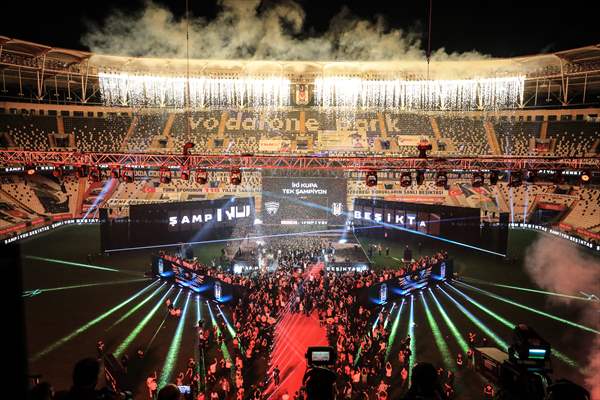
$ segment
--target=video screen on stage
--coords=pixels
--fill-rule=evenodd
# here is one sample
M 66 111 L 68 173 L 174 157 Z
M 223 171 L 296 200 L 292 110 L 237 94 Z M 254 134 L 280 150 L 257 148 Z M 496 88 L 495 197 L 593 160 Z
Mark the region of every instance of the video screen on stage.
M 344 225 L 346 220 L 347 183 L 345 177 L 291 177 L 263 176 L 262 219 L 264 224 L 279 225 L 292 225 L 337 226 Z
M 364 230 L 368 231 L 378 227 L 393 236 L 395 232 L 410 231 L 416 231 L 422 234 L 438 237 L 506 255 L 508 232 L 507 215 L 500 214 L 500 223 L 493 226 L 481 220 L 481 212 L 479 208 L 459 207 L 425 204 L 387 201 L 376 199 L 355 199 L 352 214 L 352 223 L 358 231 Z
M 224 198 L 214 200 L 134 205 L 130 207 L 129 219 L 112 220 L 101 215 L 102 245 L 104 249 L 112 249 L 129 247 L 155 245 L 207 240 L 224 237 L 230 233 L 235 226 L 251 226 L 254 222 L 254 198 Z

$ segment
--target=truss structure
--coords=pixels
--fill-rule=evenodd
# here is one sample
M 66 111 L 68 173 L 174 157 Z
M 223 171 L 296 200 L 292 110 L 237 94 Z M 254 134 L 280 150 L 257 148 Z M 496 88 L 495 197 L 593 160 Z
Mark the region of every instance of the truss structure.
M 6 168 L 24 166 L 90 166 L 132 169 L 177 169 L 183 167 L 190 169 L 222 170 L 241 169 L 255 170 L 262 169 L 297 170 L 352 171 L 445 170 L 481 171 L 486 170 L 586 170 L 600 171 L 600 156 L 575 158 L 553 157 L 509 157 L 505 156 L 453 157 L 442 158 L 438 157 L 425 158 L 377 156 L 346 156 L 270 155 L 194 154 L 190 155 L 170 154 L 77 152 L 55 151 L 0 150 L 0 166 Z

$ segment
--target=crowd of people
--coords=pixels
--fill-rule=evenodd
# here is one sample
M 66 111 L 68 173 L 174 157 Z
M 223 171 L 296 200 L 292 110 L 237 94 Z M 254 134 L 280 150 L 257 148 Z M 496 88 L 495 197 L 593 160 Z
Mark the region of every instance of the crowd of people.
M 243 275 L 230 273 L 198 262 L 185 260 L 177 255 L 161 255 L 183 263 L 196 272 L 239 286 L 241 295 L 229 306 L 222 308 L 231 316 L 227 320 L 215 311 L 215 320 L 199 321 L 195 326 L 197 338 L 195 356 L 188 359 L 187 368 L 177 372 L 173 379 L 177 386 L 190 386 L 189 398 L 219 400 L 268 399 L 281 379 L 278 367 L 269 365 L 276 323 L 283 312 L 296 312 L 315 316 L 326 330 L 329 343 L 337 351 L 337 361 L 331 367 L 336 376 L 335 388 L 338 398 L 384 400 L 395 395 L 406 393 L 409 387 L 409 366 L 414 355 L 410 349 L 411 339 L 408 335 L 389 349 L 389 327 L 384 326 L 390 311 L 360 303 L 357 299 L 357 290 L 400 276 L 412 270 L 434 265 L 448 257 L 443 252 L 413 260 L 404 267 L 348 273 L 326 273 L 324 268 L 315 267 L 322 263 L 324 253 L 330 250 L 329 242 L 318 237 L 280 238 L 260 245 L 258 249 L 276 255 L 280 267 L 272 272 Z M 440 369 L 435 390 L 444 398 L 451 397 L 454 391 L 454 372 Z M 154 399 L 157 395 L 157 376 L 155 371 L 146 378 L 147 398 Z M 171 318 L 180 318 L 181 312 L 169 298 L 166 306 Z M 306 393 L 301 388 L 294 394 L 285 394 L 286 399 L 296 400 L 304 399 Z M 65 397 L 69 399 L 77 399 L 82 397 Z

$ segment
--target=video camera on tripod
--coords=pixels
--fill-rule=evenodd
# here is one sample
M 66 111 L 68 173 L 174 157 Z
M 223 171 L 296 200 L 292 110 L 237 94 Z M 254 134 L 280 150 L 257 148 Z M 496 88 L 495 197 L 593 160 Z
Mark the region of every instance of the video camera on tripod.
M 307 369 L 303 378 L 303 384 L 306 388 L 307 400 L 331 400 L 335 399 L 334 387 L 337 376 L 330 368 L 334 368 L 337 357 L 335 350 L 330 346 L 310 346 L 306 351 Z
M 508 349 L 508 353 L 496 348 L 482 347 L 474 349 L 474 361 L 475 369 L 499 387 L 500 398 L 513 399 L 542 400 L 550 398 L 554 386 L 550 375 L 552 371 L 551 358 L 551 345 L 538 335 L 536 331 L 524 324 L 519 324 L 513 329 L 512 342 Z M 574 390 L 572 400 L 589 399 L 589 392 L 572 382 L 568 382 Z

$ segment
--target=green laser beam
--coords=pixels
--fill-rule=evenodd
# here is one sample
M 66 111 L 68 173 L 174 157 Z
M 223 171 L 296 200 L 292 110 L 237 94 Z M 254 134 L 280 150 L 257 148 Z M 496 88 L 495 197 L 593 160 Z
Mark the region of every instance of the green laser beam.
M 443 287 L 438 286 L 438 289 L 442 291 L 457 307 L 465 316 L 469 319 L 483 332 L 488 336 L 492 338 L 501 348 L 504 352 L 508 350 L 508 344 L 490 329 L 455 299 L 442 288 Z
M 144 352 L 145 353 L 147 353 L 153 342 L 157 336 L 170 314 L 171 313 L 167 312 L 152 337 L 148 343 Z M 178 300 L 181 294 L 183 289 L 181 288 L 180 288 L 173 302 L 172 301 L 172 306 L 175 307 Z
M 442 317 L 462 351 L 465 353 L 467 352 L 469 347 L 465 340 L 459 332 L 455 325 L 449 317 L 433 292 L 430 287 L 428 290 L 436 304 L 438 310 Z
M 104 331 L 108 331 L 118 324 L 126 319 L 138 310 L 145 304 L 153 298 L 166 284 L 166 282 L 165 282 L 161 285 L 145 299 L 130 310 L 126 313 L 109 327 Z
M 430 310 L 426 299 L 422 292 L 420 292 L 421 298 L 429 325 L 434 336 L 434 339 L 440 353 L 444 362 L 446 369 L 450 369 L 452 366 L 452 358 L 448 347 L 432 314 Z
M 107 285 L 113 285 L 139 282 L 151 280 L 153 278 L 139 278 L 137 279 L 132 279 L 116 281 L 99 282 L 95 283 L 81 284 L 68 286 L 49 288 L 44 288 L 24 291 L 23 297 L 29 297 L 25 295 L 26 292 L 38 292 L 35 294 L 41 294 L 47 292 L 59 291 L 66 290 L 83 288 Z
M 207 299 L 207 304 L 213 327 L 216 327 L 217 333 L 219 336 L 223 336 L 220 328 L 216 320 L 213 312 Z M 225 359 L 231 361 L 231 358 L 228 350 L 224 340 L 223 340 L 221 345 L 221 349 Z
M 155 281 L 121 303 L 80 327 L 74 331 L 53 343 L 33 356 L 29 361 L 34 362 L 45 355 L 54 350 L 101 321 L 120 309 L 144 293 L 160 281 Z
M 392 314 L 397 304 L 394 301 L 393 305 L 384 322 L 384 327 L 383 325 L 384 330 L 386 329 L 389 321 L 390 317 Z
M 112 272 L 116 272 L 128 274 L 133 274 L 139 277 L 140 273 L 135 273 L 131 271 L 125 271 L 117 269 L 101 266 L 81 263 L 50 258 L 42 257 L 28 255 L 23 258 L 34 260 L 43 261 L 50 263 L 60 264 L 65 265 L 78 267 L 90 269 L 100 270 Z
M 174 286 L 171 286 L 168 290 L 156 304 L 148 314 L 138 323 L 134 329 L 117 348 L 114 354 L 118 360 L 131 343 L 135 339 L 148 323 L 157 311 L 163 304 L 165 300 L 172 290 Z
M 506 298 L 491 292 L 484 290 L 463 282 L 455 281 L 460 285 L 473 290 L 477 291 L 495 299 L 499 300 L 512 305 L 549 318 L 563 323 L 577 328 L 582 330 L 594 333 L 600 335 L 600 331 L 586 326 L 581 324 L 576 323 L 546 312 L 529 307 Z
M 165 386 L 170 382 L 173 371 L 176 366 L 185 325 L 190 296 L 189 291 L 177 326 L 176 331 L 165 359 L 158 386 L 161 388 Z
M 461 281 L 465 281 L 473 283 L 481 284 L 486 285 L 523 291 L 541 294 L 552 296 L 556 296 L 566 298 L 578 300 L 588 301 L 592 301 L 589 297 L 570 295 L 562 293 L 546 291 L 542 290 L 522 287 L 485 281 L 473 278 L 465 277 L 461 277 Z
M 412 372 L 414 364 L 414 361 L 416 357 L 416 339 L 414 333 L 414 297 L 415 296 L 411 295 L 411 300 L 409 317 L 408 330 L 407 334 L 411 337 L 410 343 L 410 347 L 411 355 L 409 359 L 409 383 L 412 377 Z
M 394 343 L 397 332 L 400 319 L 404 304 L 405 304 L 405 299 L 402 299 L 402 301 L 393 323 L 392 326 L 390 335 L 388 339 L 387 349 L 386 350 L 385 361 L 387 361 L 389 357 L 393 343 Z
M 462 292 L 450 284 L 446 283 L 446 285 L 452 289 L 457 293 L 489 315 L 491 316 L 504 325 L 512 330 L 515 328 L 516 324 L 512 322 L 507 320 L 501 316 L 484 306 L 466 294 Z M 565 354 L 555 349 L 552 349 L 552 354 L 556 356 L 556 358 L 572 367 L 580 368 L 577 362 L 569 357 Z
M 374 322 L 370 331 L 369 329 L 366 334 L 363 337 L 363 342 L 365 337 L 371 336 L 375 329 L 381 315 L 381 312 L 377 312 L 377 317 Z M 360 359 L 360 357 L 362 353 L 362 346 L 359 346 L 359 348 L 355 357 L 354 365 L 356 366 L 358 363 Z M 385 310 L 385 306 L 383 306 L 381 311 Z M 392 308 L 392 311 L 394 306 L 395 308 L 395 302 Z M 362 345 L 362 340 L 361 343 Z

